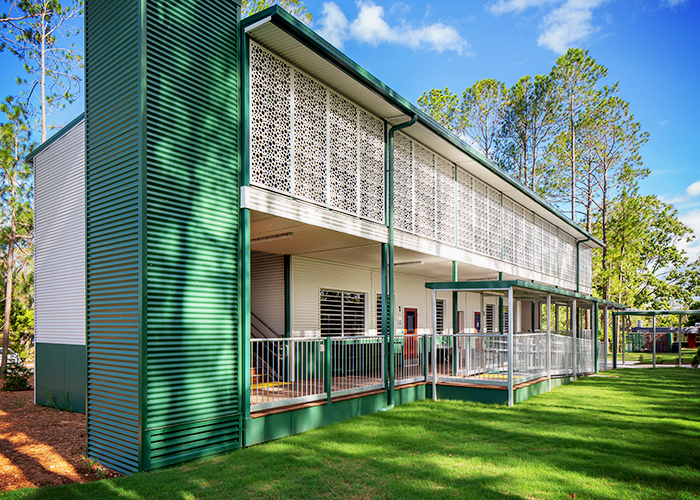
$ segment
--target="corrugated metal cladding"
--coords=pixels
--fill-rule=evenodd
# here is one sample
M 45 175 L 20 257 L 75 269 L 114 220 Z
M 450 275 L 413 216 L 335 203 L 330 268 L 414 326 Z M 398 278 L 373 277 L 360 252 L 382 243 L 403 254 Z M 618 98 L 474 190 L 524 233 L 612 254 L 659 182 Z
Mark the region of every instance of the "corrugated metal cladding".
M 371 269 L 296 256 L 292 256 L 293 293 L 292 298 L 292 337 L 316 337 L 320 335 L 319 296 L 320 289 L 324 289 L 365 293 L 365 329 L 368 330 L 374 326 L 370 318 L 375 314 L 376 304 L 371 298 L 377 293 L 381 293 L 381 282 L 373 283 Z
M 238 406 L 237 324 L 238 136 L 238 6 L 233 2 L 132 0 L 120 2 L 118 9 L 108 0 L 90 0 L 86 6 L 87 238 L 88 454 L 122 473 L 154 468 L 240 446 L 240 410 Z
M 170 2 L 147 0 L 146 20 L 147 38 L 147 98 L 146 103 L 147 201 L 147 405 L 146 436 L 150 453 L 148 468 L 155 468 L 241 446 L 237 348 L 239 168 L 238 79 L 238 6 L 232 2 L 208 0 Z
M 285 333 L 285 291 L 284 256 L 251 251 L 251 312 L 267 325 L 278 337 L 283 337 Z
M 120 472 L 131 472 L 139 469 L 139 230 L 139 88 L 139 1 L 122 2 L 116 10 L 112 1 L 86 1 L 85 19 L 86 37 L 86 133 L 87 155 L 86 189 L 87 355 L 87 428 L 88 456 Z
M 68 132 L 57 142 L 34 158 L 35 207 L 34 250 L 35 282 L 35 343 L 85 345 L 85 160 L 84 121 Z

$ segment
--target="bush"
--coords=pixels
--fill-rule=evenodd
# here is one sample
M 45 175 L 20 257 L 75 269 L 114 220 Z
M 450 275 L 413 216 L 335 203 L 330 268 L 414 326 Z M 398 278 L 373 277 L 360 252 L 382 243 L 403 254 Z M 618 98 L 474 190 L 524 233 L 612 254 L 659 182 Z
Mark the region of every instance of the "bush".
M 698 350 L 691 361 L 691 366 L 692 364 L 693 368 L 698 368 L 699 365 L 700 367 L 700 347 Z
M 4 372 L 4 379 L 2 387 L 2 391 L 21 391 L 28 390 L 31 388 L 28 383 L 29 379 L 32 375 L 31 371 L 24 366 L 19 359 L 15 360 L 13 356 L 14 353 L 9 353 L 7 366 Z

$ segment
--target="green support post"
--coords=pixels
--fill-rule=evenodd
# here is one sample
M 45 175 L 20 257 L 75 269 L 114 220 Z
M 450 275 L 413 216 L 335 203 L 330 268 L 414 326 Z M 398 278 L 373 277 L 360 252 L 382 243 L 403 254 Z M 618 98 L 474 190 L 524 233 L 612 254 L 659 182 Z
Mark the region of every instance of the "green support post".
M 387 403 L 390 408 L 394 406 L 394 391 L 395 387 L 394 372 L 394 348 L 395 314 L 396 304 L 394 304 L 395 293 L 394 286 L 394 164 L 394 132 L 412 126 L 417 120 L 417 115 L 413 115 L 410 120 L 401 124 L 391 127 L 388 132 L 387 145 L 387 152 L 385 156 L 387 163 L 385 171 L 386 175 L 385 180 L 387 187 L 386 191 L 387 195 L 385 203 L 388 229 L 387 262 L 387 280 L 388 308 L 387 312 L 388 322 L 387 369 L 388 385 Z
M 324 338 L 324 359 L 325 371 L 324 386 L 327 396 L 327 402 L 331 404 L 332 384 L 332 355 L 331 351 L 332 347 L 332 341 L 331 337 Z
M 450 345 L 452 353 L 452 375 L 455 376 L 457 369 L 456 363 L 457 363 L 456 353 L 457 341 L 455 336 L 458 332 L 458 292 L 452 292 L 452 307 L 453 335 L 450 340 L 451 340 Z M 458 282 L 458 265 L 457 261 L 453 261 L 452 266 L 452 282 Z
M 504 313 L 504 302 L 503 297 L 499 297 L 498 302 L 498 321 L 499 333 L 504 334 L 504 325 L 503 319 Z M 498 280 L 503 282 L 503 273 L 499 271 L 498 276 Z M 482 318 L 482 321 L 485 321 L 485 318 Z M 510 310 L 509 313 L 510 315 Z
M 613 341 L 612 351 L 613 357 L 613 369 L 617 369 L 617 356 L 618 342 L 617 319 L 617 315 L 613 310 L 612 317 Z
M 599 351 L 598 332 L 599 324 L 598 326 L 599 311 L 598 304 L 596 301 L 593 306 L 594 310 L 593 311 L 594 315 L 592 323 L 593 323 L 593 334 L 595 358 L 594 367 L 594 373 L 598 374 L 599 370 Z

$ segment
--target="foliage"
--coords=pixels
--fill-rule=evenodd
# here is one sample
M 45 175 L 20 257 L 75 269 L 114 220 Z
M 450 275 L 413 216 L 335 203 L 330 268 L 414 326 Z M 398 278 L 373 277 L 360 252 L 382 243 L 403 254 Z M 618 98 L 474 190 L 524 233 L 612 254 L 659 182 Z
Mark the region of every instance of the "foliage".
M 699 348 L 693 358 L 691 362 L 692 367 L 697 369 L 700 364 L 700 348 Z
M 95 482 L 7 492 L 8 499 L 119 498 L 169 499 L 176 498 L 218 499 L 223 498 L 284 498 L 481 499 L 570 498 L 589 499 L 691 499 L 700 491 L 700 402 L 697 395 L 700 372 L 688 369 L 662 368 L 654 370 L 624 369 L 605 373 L 613 376 L 588 377 L 511 407 L 445 400 L 423 401 L 368 415 L 294 436 L 165 469 Z
M 20 362 L 13 361 L 8 363 L 3 373 L 2 391 L 23 391 L 31 389 L 28 382 L 33 373 Z
M 243 0 L 241 8 L 241 17 L 247 17 L 255 13 L 274 5 L 278 5 L 284 9 L 296 18 L 305 24 L 310 24 L 313 18 L 310 12 L 308 12 L 306 7 L 302 1 L 298 0 Z
M 72 20 L 83 15 L 83 0 L 70 0 L 65 6 L 58 0 L 12 0 L 8 14 L 0 14 L 0 50 L 7 49 L 21 61 L 28 76 L 17 80 L 24 87 L 23 96 L 29 112 L 33 113 L 35 108 L 39 108 L 41 135 L 41 143 L 47 139 L 48 118 L 53 109 L 61 109 L 68 103 L 73 102 L 79 95 L 81 80 L 79 74 L 82 68 L 82 56 L 75 50 L 75 43 L 65 46 L 61 44 L 80 32 L 71 24 Z

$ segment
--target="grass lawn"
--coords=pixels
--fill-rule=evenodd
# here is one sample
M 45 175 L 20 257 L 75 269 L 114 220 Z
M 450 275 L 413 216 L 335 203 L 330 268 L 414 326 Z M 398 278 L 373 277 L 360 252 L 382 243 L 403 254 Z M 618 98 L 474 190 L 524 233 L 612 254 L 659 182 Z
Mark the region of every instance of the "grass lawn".
M 424 401 L 356 419 L 292 437 L 173 468 L 93 483 L 9 492 L 6 498 L 91 498 L 162 499 L 275 498 L 386 498 L 409 499 L 435 498 L 512 499 L 570 498 L 621 499 L 688 499 L 700 497 L 700 371 L 670 368 L 653 370 L 624 369 L 606 372 L 606 376 L 586 378 L 510 408 L 452 401 Z
M 640 361 L 645 364 L 652 364 L 653 353 L 646 353 L 626 352 L 625 357 L 626 361 Z M 657 364 L 664 364 L 675 365 L 678 359 L 678 352 L 673 353 L 657 353 Z M 690 364 L 698 349 L 697 348 L 693 349 L 683 348 L 681 354 L 683 364 Z M 622 361 L 622 354 L 618 352 L 618 361 Z M 609 361 L 612 362 L 612 354 L 608 354 Z

